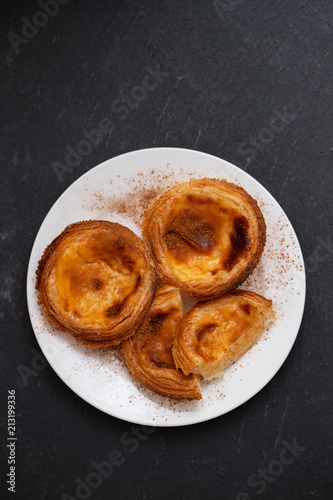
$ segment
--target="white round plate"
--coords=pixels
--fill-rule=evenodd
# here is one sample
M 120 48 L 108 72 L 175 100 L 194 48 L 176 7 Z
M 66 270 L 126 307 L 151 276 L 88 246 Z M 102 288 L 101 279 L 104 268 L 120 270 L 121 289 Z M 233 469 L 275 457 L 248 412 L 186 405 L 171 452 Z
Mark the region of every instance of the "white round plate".
M 138 424 L 156 426 L 177 426 L 198 423 L 225 414 L 247 401 L 265 386 L 277 372 L 290 352 L 297 335 L 303 314 L 305 297 L 305 275 L 302 254 L 296 235 L 288 219 L 279 205 L 266 189 L 244 171 L 219 158 L 196 151 L 173 148 L 156 148 L 136 151 L 113 158 L 92 169 L 77 180 L 63 193 L 48 213 L 37 235 L 30 257 L 27 280 L 27 295 L 30 318 L 40 348 L 56 373 L 77 395 L 97 408 L 115 417 Z M 267 243 L 259 265 L 241 288 L 255 291 L 273 300 L 276 318 L 259 342 L 237 362 L 225 371 L 223 378 L 201 383 L 203 399 L 199 401 L 181 402 L 157 395 L 144 387 L 132 376 L 125 364 L 121 348 L 111 349 L 95 349 L 82 346 L 69 335 L 54 330 L 47 322 L 37 302 L 35 287 L 35 273 L 38 262 L 45 248 L 68 224 L 78 221 L 93 219 L 116 221 L 127 226 L 139 234 L 143 211 L 155 195 L 175 182 L 202 177 L 224 178 L 245 188 L 259 203 L 267 223 Z

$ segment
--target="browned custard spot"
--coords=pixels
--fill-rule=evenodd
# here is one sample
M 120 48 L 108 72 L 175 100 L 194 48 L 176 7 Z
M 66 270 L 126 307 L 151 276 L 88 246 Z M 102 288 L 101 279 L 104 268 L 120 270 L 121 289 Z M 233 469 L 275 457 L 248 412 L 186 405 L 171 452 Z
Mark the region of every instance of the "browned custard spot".
M 111 306 L 105 311 L 105 315 L 108 317 L 113 317 L 119 315 L 121 311 L 125 305 L 127 300 L 127 297 L 126 299 L 120 302 L 115 303 Z
M 211 343 L 210 339 L 206 339 L 207 334 L 211 334 L 215 331 L 218 326 L 216 323 L 210 323 L 200 328 L 197 332 L 197 336 L 198 342 L 195 346 L 197 353 L 208 361 L 215 361 L 215 356 L 211 352 Z
M 201 206 L 204 205 L 208 205 L 215 204 L 215 203 L 212 199 L 198 196 L 196 195 L 190 194 L 186 196 L 186 198 L 189 203 L 193 205 L 197 205 Z
M 150 357 L 154 364 L 160 368 L 175 368 L 175 366 L 172 355 L 173 333 L 165 324 L 163 328 L 163 324 L 167 318 L 167 314 L 157 314 L 151 319 L 151 323 L 153 327 L 155 335 L 154 341 L 151 343 L 149 351 Z
M 210 323 L 200 328 L 197 332 L 197 337 L 199 342 L 201 341 L 206 333 L 210 333 L 214 331 L 218 325 L 215 323 Z
M 208 254 L 216 246 L 221 226 L 220 206 L 212 199 L 191 195 L 186 195 L 186 207 L 182 206 L 179 210 L 171 210 L 164 237 L 167 247 L 177 260 L 185 261 L 193 254 L 197 255 Z
M 112 241 L 114 248 L 121 250 L 125 248 L 127 244 L 126 240 L 124 238 L 120 237 L 117 238 Z
M 250 304 L 246 302 L 240 304 L 240 308 L 248 315 L 252 314 L 251 313 L 251 310 L 252 308 Z
M 143 278 L 140 274 L 137 279 L 136 285 L 135 286 L 135 290 L 134 290 L 135 292 L 138 288 L 143 282 Z
M 143 354 L 144 352 L 150 363 L 160 368 L 167 368 L 175 369 L 175 366 L 172 354 L 173 337 L 174 325 L 173 312 L 178 310 L 175 308 L 170 308 L 167 313 L 156 313 L 147 318 L 139 328 L 138 333 L 138 337 L 140 338 L 138 346 Z
M 122 263 L 125 268 L 126 268 L 131 272 L 132 272 L 135 266 L 135 261 L 130 257 L 126 255 L 122 258 Z
M 92 289 L 95 290 L 99 290 L 101 289 L 103 285 L 103 281 L 100 279 L 96 278 L 92 280 Z
M 235 216 L 233 223 L 233 228 L 230 234 L 230 241 L 231 245 L 229 254 L 227 258 L 224 262 L 224 266 L 227 271 L 230 271 L 239 260 L 251 247 L 251 242 L 249 234 L 249 224 L 247 218 L 243 216 Z

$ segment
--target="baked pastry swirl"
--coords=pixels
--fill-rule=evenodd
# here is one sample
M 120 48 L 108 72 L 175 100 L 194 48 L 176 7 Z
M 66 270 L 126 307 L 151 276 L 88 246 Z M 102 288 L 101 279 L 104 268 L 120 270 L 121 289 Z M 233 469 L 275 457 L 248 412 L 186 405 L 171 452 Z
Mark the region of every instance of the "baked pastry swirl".
M 196 374 L 185 376 L 181 371 L 176 369 L 172 355 L 173 337 L 184 314 L 184 310 L 181 300 L 179 290 L 169 285 L 163 285 L 156 293 L 152 304 L 142 323 L 137 328 L 134 335 L 123 343 L 126 362 L 133 375 L 146 387 L 162 395 L 178 399 L 201 399 L 201 393 Z
M 155 272 L 151 267 L 141 239 L 129 229 L 117 223 L 94 220 L 71 224 L 47 247 L 38 265 L 36 286 L 40 303 L 43 308 L 50 323 L 57 329 L 68 333 L 82 343 L 93 347 L 117 345 L 132 334 L 134 326 L 141 321 L 152 301 L 155 289 Z
M 146 211 L 143 223 L 143 240 L 149 251 L 152 262 L 158 274 L 163 281 L 177 287 L 186 294 L 198 300 L 204 300 L 217 297 L 239 286 L 250 274 L 259 262 L 265 244 L 266 230 L 264 218 L 256 201 L 242 188 L 223 180 L 206 178 L 175 184 L 156 197 Z
M 195 373 L 206 379 L 216 378 L 232 363 L 238 359 L 256 343 L 273 317 L 272 301 L 265 298 L 253 292 L 238 290 L 225 295 L 215 300 L 198 303 L 187 313 L 181 323 L 174 340 L 173 355 L 176 366 L 182 370 L 184 374 Z

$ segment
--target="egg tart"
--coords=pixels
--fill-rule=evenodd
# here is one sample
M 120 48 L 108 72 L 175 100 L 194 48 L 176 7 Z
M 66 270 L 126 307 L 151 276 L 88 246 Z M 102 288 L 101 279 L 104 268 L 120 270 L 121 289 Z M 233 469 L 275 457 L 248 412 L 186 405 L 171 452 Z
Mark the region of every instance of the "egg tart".
M 68 333 L 83 344 L 94 347 L 117 345 L 133 333 L 133 327 L 141 321 L 152 301 L 155 289 L 155 272 L 151 267 L 141 239 L 129 229 L 117 223 L 97 220 L 80 222 L 69 225 L 45 250 L 38 266 L 36 286 L 40 305 L 42 306 L 50 323 L 57 329 Z
M 239 286 L 257 266 L 264 248 L 266 236 L 266 227 L 263 215 L 256 201 L 242 188 L 224 180 L 204 178 L 175 184 L 155 198 L 146 211 L 143 223 L 143 240 L 150 254 L 151 260 L 159 276 L 163 281 L 176 287 L 192 298 L 203 300 L 215 298 Z
M 174 340 L 173 351 L 173 356 L 176 366 L 182 370 L 184 374 L 195 373 L 206 379 L 214 378 L 221 375 L 226 368 L 238 359 L 257 342 L 273 317 L 273 310 L 272 301 L 252 292 L 240 290 L 232 292 L 214 300 L 198 303 L 186 314 L 181 323 Z
M 157 290 L 154 300 L 143 321 L 137 328 L 134 335 L 122 343 L 126 361 L 131 372 L 143 385 L 156 393 L 178 399 L 201 399 L 201 393 L 196 375 L 185 376 L 180 370 L 176 369 L 172 355 L 172 348 L 174 335 L 184 314 L 184 310 L 181 300 L 179 290 L 169 285 L 165 285 Z

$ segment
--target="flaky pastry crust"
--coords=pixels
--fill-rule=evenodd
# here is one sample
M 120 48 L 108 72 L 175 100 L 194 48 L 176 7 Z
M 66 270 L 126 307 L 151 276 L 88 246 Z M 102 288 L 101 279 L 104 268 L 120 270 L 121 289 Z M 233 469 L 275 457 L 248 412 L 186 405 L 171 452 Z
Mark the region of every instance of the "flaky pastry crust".
M 237 290 L 214 300 L 198 303 L 185 315 L 179 327 L 174 340 L 173 351 L 173 356 L 176 366 L 182 370 L 184 374 L 195 373 L 206 379 L 214 378 L 221 375 L 226 368 L 238 359 L 246 352 L 259 340 L 267 326 L 273 317 L 273 310 L 272 301 L 265 298 L 253 292 L 242 290 Z
M 163 285 L 156 293 L 152 304 L 143 321 L 137 328 L 134 335 L 122 343 L 126 361 L 131 372 L 143 385 L 156 393 L 178 399 L 201 399 L 201 392 L 196 375 L 185 376 L 181 371 L 176 369 L 172 355 L 173 337 L 184 314 L 184 310 L 180 297 L 179 290 L 169 285 Z
M 155 288 L 155 273 L 149 263 L 147 254 L 140 238 L 129 229 L 117 223 L 97 220 L 72 223 L 46 248 L 38 266 L 36 285 L 39 303 L 44 310 L 48 321 L 57 329 L 68 333 L 83 344 L 94 347 L 118 345 L 132 334 L 134 328 L 142 319 L 153 299 Z
M 149 252 L 152 264 L 163 281 L 177 287 L 187 295 L 198 300 L 213 299 L 238 287 L 252 272 L 259 262 L 266 241 L 266 227 L 263 215 L 256 201 L 242 188 L 224 180 L 204 178 L 175 184 L 155 198 L 146 211 L 143 223 L 143 241 Z

